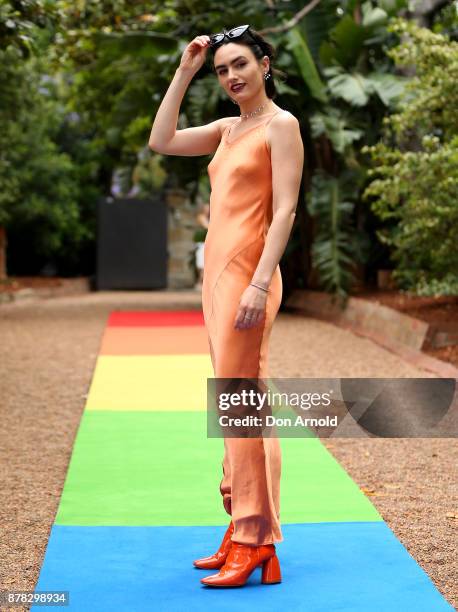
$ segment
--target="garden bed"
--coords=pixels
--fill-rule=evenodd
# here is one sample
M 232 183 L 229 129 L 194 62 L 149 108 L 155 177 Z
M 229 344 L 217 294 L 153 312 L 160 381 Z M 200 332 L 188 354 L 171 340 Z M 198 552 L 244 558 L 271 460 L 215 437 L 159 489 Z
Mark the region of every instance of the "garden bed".
M 362 291 L 351 294 L 355 297 L 377 302 L 398 311 L 426 322 L 438 329 L 451 330 L 458 330 L 458 296 L 450 296 L 430 297 L 405 294 L 395 290 L 384 290 L 382 291 Z M 452 364 L 458 368 L 458 343 L 449 346 L 435 347 L 425 347 L 421 350 L 427 354 Z
M 22 276 L 16 277 L 12 276 L 4 280 L 0 281 L 0 292 L 15 292 L 24 289 L 33 288 L 31 289 L 42 288 L 49 288 L 62 286 L 67 279 L 63 279 L 59 277 L 29 276 Z
M 57 277 L 33 276 L 12 276 L 0 281 L 0 303 L 28 298 L 43 297 L 54 297 L 79 293 L 85 293 L 90 291 L 90 281 L 88 277 L 73 277 L 69 278 Z

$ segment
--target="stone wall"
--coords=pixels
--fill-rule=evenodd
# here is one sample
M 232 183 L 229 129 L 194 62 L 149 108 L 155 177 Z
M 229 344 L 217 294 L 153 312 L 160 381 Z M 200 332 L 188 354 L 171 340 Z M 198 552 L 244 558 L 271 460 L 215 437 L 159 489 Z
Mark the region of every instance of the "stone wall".
M 177 189 L 171 189 L 166 192 L 166 200 L 168 208 L 168 280 L 167 285 L 169 289 L 188 288 L 193 288 L 196 282 L 196 272 L 192 257 L 196 244 L 193 240 L 193 236 L 198 226 L 196 218 L 197 211 L 196 206 L 192 205 L 187 192 Z

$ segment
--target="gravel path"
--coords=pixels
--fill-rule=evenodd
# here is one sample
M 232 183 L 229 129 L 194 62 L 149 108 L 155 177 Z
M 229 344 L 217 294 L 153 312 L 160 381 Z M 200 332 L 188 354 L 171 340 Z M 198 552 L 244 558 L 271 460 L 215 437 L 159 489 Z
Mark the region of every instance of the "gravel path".
M 75 437 L 85 403 L 109 311 L 117 309 L 185 308 L 199 305 L 200 295 L 192 292 L 122 292 L 116 291 L 6 304 L 0 306 L 0 362 L 3 366 L 0 381 L 1 414 L 0 471 L 2 498 L 0 517 L 3 532 L 0 542 L 0 584 L 2 590 L 34 590 L 62 491 Z M 329 450 L 370 498 L 389 526 L 451 604 L 458 608 L 457 538 L 458 518 L 458 443 L 456 439 L 339 439 L 323 440 Z M 270 368 L 272 377 L 433 377 L 430 373 L 416 369 L 372 342 L 330 324 L 280 312 L 272 332 Z

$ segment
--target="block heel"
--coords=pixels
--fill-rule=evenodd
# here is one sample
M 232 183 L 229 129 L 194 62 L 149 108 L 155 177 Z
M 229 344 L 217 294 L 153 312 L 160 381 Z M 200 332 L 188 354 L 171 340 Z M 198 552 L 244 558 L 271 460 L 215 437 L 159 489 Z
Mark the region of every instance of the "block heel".
M 261 582 L 264 584 L 272 584 L 281 582 L 281 572 L 280 567 L 279 560 L 276 554 L 275 554 L 263 563 L 262 568 L 262 575 Z

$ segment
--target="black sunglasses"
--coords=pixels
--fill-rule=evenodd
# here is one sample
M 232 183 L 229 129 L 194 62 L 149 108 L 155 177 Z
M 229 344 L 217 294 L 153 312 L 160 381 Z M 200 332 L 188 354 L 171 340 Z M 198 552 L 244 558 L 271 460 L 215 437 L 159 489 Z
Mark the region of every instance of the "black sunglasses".
M 228 31 L 227 32 L 224 28 L 222 32 L 210 35 L 210 46 L 214 47 L 223 41 L 226 36 L 230 40 L 238 38 L 246 32 L 248 32 L 255 42 L 257 42 L 250 30 L 250 25 L 244 25 L 235 27 Z

